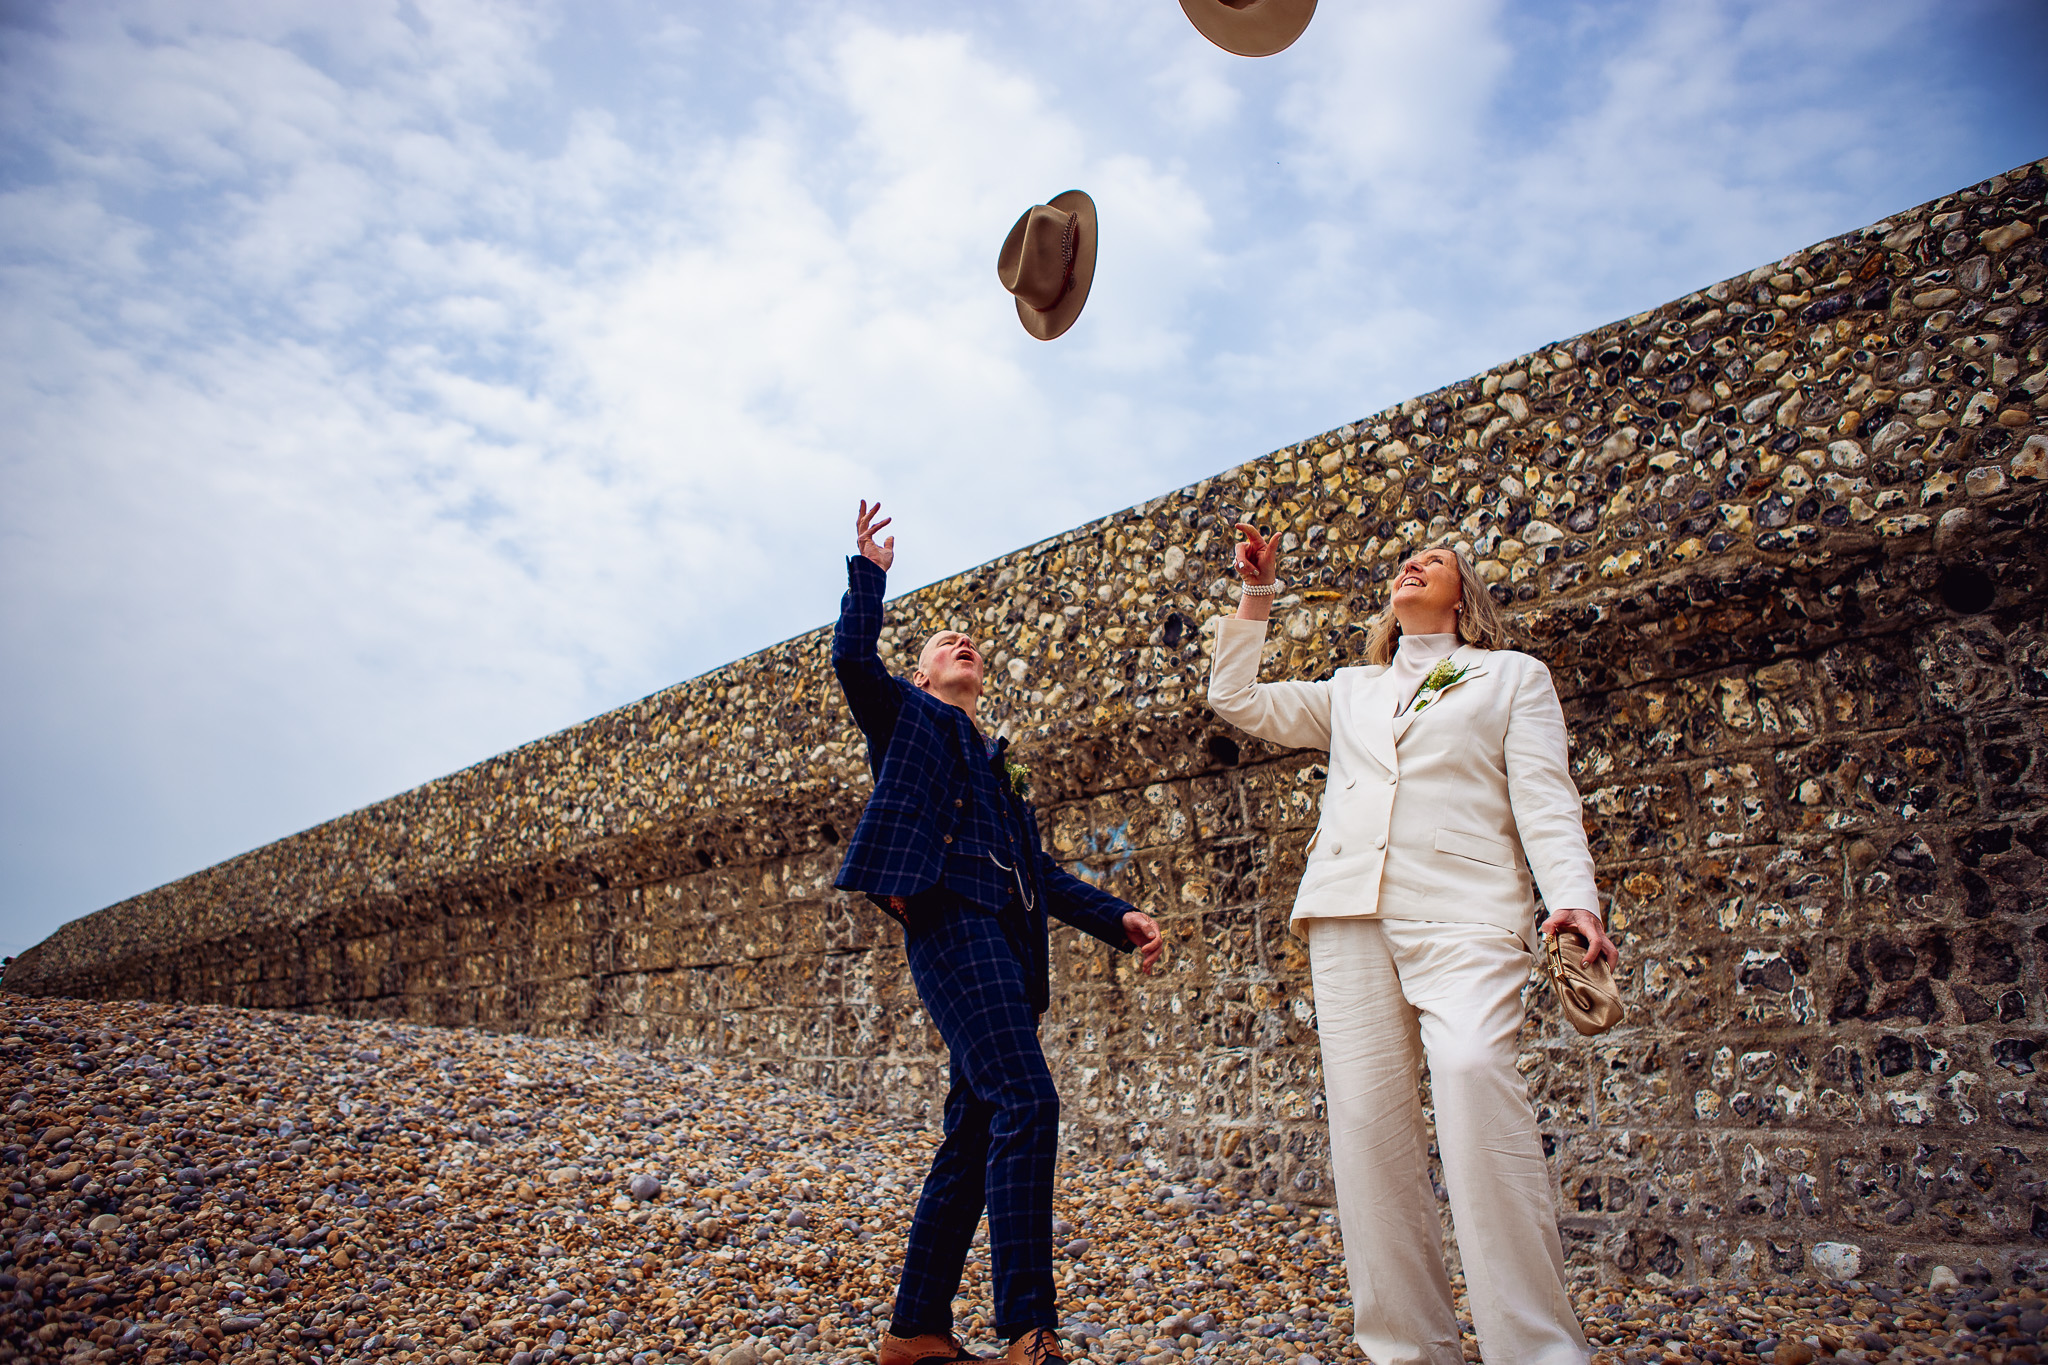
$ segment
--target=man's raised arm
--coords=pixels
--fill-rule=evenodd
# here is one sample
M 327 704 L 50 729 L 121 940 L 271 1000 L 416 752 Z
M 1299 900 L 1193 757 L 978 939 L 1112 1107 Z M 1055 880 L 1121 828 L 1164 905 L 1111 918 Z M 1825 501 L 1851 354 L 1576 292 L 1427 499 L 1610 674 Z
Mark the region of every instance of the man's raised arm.
M 877 652 L 887 571 L 893 563 L 894 535 L 877 544 L 874 535 L 889 524 L 890 518 L 879 519 L 879 502 L 871 508 L 863 499 L 856 522 L 858 554 L 848 559 L 848 582 L 834 636 L 831 661 L 857 723 L 869 741 L 871 770 L 892 733 L 901 702 L 896 682 L 881 661 Z

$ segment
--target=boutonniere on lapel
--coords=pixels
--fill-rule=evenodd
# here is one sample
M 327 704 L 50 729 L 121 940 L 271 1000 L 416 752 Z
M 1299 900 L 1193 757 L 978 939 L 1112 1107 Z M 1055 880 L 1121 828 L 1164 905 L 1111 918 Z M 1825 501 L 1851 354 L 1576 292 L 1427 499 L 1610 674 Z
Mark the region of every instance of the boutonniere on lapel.
M 1475 673 L 1476 665 L 1470 664 L 1455 666 L 1447 658 L 1438 662 L 1421 684 L 1411 704 L 1412 711 L 1419 712 L 1441 696 L 1444 691 L 1462 682 L 1469 676 L 1486 676 L 1482 673 Z
M 1000 736 L 991 750 L 991 765 L 1018 800 L 1028 801 L 1031 772 L 1028 766 L 1011 757 L 1009 753 L 1009 740 L 1007 736 Z
M 1000 756 L 1000 770 L 1013 794 L 1021 800 L 1028 800 L 1031 773 L 1028 767 L 1005 754 Z

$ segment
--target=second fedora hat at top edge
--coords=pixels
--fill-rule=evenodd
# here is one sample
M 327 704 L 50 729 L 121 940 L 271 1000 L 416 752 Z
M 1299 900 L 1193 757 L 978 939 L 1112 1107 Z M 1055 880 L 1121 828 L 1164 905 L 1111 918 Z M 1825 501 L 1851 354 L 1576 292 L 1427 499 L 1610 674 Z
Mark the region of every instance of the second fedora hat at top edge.
M 999 251 L 998 277 L 1014 298 L 1020 322 L 1031 335 L 1043 341 L 1057 338 L 1071 326 L 1085 305 L 1095 268 L 1097 249 L 1097 213 L 1092 197 L 1076 188 L 1054 196 L 1047 204 L 1033 205 L 1016 222 Z
M 1236 55 L 1252 57 L 1270 56 L 1290 46 L 1304 31 L 1316 9 L 1316 0 L 1179 0 L 1184 11 L 1196 28 L 1213 43 Z

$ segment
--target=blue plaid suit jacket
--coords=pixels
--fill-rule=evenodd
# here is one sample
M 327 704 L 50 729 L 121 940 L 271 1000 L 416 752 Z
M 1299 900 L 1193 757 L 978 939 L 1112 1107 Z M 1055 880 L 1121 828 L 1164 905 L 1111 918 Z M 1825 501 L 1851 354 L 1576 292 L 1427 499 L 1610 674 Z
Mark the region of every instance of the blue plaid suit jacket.
M 866 737 L 875 787 L 851 840 L 835 885 L 866 893 L 879 904 L 887 896 L 912 897 L 939 884 L 991 914 L 1019 898 L 1037 927 L 1035 956 L 1042 959 L 1047 912 L 1121 950 L 1132 947 L 1120 921 L 1130 905 L 1064 870 L 1044 852 L 1033 811 L 1010 793 L 1007 780 L 1000 777 L 1002 747 L 986 748 L 967 713 L 888 673 L 877 653 L 886 574 L 863 555 L 848 560 L 849 583 L 833 641 L 833 665 L 856 722 Z

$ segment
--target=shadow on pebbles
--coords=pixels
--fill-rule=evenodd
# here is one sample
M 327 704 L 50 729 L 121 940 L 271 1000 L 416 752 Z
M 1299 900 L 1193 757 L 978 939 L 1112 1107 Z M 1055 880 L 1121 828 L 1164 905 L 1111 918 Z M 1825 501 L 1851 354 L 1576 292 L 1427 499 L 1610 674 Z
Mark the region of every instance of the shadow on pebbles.
M 218 1008 L 0 998 L 0 1175 L 10 1186 L 0 1237 L 0 1361 L 137 1361 L 690 1362 L 694 1365 L 869 1360 L 888 1309 L 905 1226 L 936 1137 L 925 1129 L 741 1067 L 573 1039 L 540 1039 Z M 1333 1216 L 1168 1178 L 1133 1159 L 1114 1167 L 1062 1163 L 1056 1265 L 1069 1355 L 1100 1363 L 1356 1360 Z M 1698 1289 L 1584 1287 L 1577 1297 L 1601 1361 L 1800 1365 L 1831 1354 L 1858 1361 L 1947 1357 L 2026 1365 L 2037 1361 L 2043 1304 L 2015 1290 L 1896 1291 L 1853 1283 Z M 959 1303 L 962 1334 L 988 1354 L 986 1256 L 976 1251 Z

